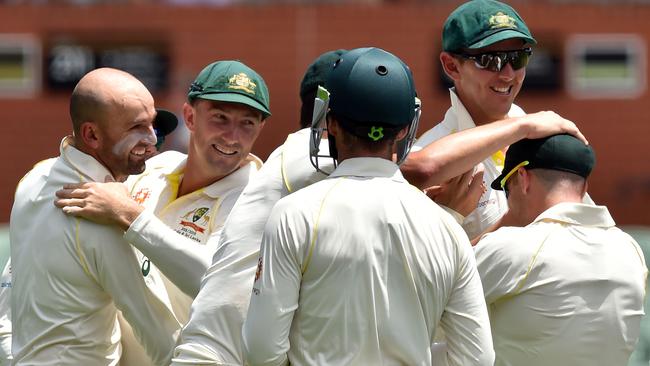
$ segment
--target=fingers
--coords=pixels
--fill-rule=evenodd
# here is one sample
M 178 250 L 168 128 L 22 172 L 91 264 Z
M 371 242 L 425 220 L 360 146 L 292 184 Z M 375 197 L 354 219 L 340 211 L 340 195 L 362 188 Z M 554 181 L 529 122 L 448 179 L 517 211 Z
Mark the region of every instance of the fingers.
M 483 194 L 486 190 L 486 187 L 483 181 L 484 171 L 485 170 L 478 170 L 473 176 L 473 177 L 468 189 L 469 194 L 475 194 L 479 196 L 479 197 L 483 195 Z
M 73 216 L 81 216 L 82 208 L 74 206 L 65 206 L 67 207 L 63 207 L 62 210 L 65 214 Z
M 84 198 L 88 196 L 88 192 L 86 189 L 79 187 L 74 187 L 68 188 L 67 186 L 69 185 L 65 185 L 63 189 L 56 191 L 55 194 L 58 198 L 66 199 L 75 198 Z
M 577 138 L 583 142 L 584 144 L 589 145 L 589 143 L 585 136 L 577 129 L 577 126 L 575 132 L 571 133 L 570 131 L 569 133 Z
M 92 182 L 88 182 L 84 183 L 73 183 L 65 184 L 63 187 L 63 189 L 69 189 L 73 190 L 76 189 L 80 189 L 89 188 L 92 184 Z
M 561 118 L 565 122 L 563 126 L 563 132 L 570 134 L 582 141 L 584 143 L 588 145 L 588 141 L 586 138 L 580 131 L 576 124 L 571 121 L 567 120 L 563 118 L 558 115 L 555 115 L 559 118 Z
M 573 135 L 587 145 L 588 141 L 586 138 L 580 131 L 576 124 L 554 112 L 550 111 L 543 111 L 529 115 L 532 129 L 530 135 L 526 138 L 536 139 L 560 133 L 567 133 Z
M 442 192 L 443 188 L 442 186 L 431 186 L 433 187 L 426 188 L 424 191 L 424 192 L 427 196 L 433 200 Z
M 460 187 L 465 187 L 469 186 L 471 180 L 474 173 L 474 169 L 473 168 L 459 176 L 459 181 Z
M 76 207 L 77 208 L 82 208 L 86 206 L 86 202 L 82 199 L 68 198 L 70 199 L 56 199 L 54 202 L 55 206 L 64 209 L 64 213 L 66 210 L 66 208 Z

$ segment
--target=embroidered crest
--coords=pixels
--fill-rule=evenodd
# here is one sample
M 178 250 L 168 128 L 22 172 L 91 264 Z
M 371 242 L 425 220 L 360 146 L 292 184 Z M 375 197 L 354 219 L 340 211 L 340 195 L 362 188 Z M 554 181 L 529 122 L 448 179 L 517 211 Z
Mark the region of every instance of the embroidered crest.
M 207 207 L 202 207 L 195 209 L 188 212 L 181 218 L 186 220 L 180 220 L 179 224 L 184 227 L 181 231 L 182 231 L 183 235 L 187 236 L 195 240 L 200 242 L 201 240 L 196 237 L 196 233 L 204 233 L 206 229 L 205 226 L 209 225 L 210 217 L 208 214 L 209 208 Z M 190 220 L 192 221 L 185 221 Z
M 229 88 L 232 89 L 241 90 L 247 93 L 251 94 L 255 94 L 255 90 L 257 86 L 244 72 L 237 74 L 233 75 L 229 80 Z
M 507 28 L 517 28 L 516 23 L 515 25 L 516 20 L 512 17 L 502 12 L 498 12 L 489 18 L 490 29 Z

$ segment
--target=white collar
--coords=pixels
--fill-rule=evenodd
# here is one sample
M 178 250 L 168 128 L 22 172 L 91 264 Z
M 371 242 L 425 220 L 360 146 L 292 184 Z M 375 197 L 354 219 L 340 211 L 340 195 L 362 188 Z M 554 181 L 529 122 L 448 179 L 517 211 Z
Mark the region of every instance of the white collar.
M 533 222 L 552 221 L 556 221 L 571 224 L 576 224 L 585 226 L 604 227 L 614 227 L 615 223 L 608 210 L 605 206 L 599 206 L 580 203 L 565 202 L 557 204 L 540 214 Z
M 60 143 L 60 156 L 70 165 L 79 172 L 81 176 L 89 181 L 100 182 L 115 181 L 115 179 L 107 168 L 93 157 L 79 150 L 71 144 L 72 136 L 65 136 Z
M 355 158 L 349 158 L 341 162 L 334 171 L 330 175 L 330 177 L 355 176 L 356 177 L 385 177 L 400 182 L 406 182 L 400 171 L 398 166 L 393 162 L 386 159 L 373 157 L 359 157 Z

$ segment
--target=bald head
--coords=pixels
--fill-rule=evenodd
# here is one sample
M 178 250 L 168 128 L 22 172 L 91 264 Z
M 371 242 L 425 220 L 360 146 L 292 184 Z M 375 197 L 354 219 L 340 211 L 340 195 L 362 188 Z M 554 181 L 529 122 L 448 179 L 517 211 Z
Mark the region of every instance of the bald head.
M 105 126 L 109 122 L 113 113 L 119 113 L 119 109 L 124 107 L 127 102 L 135 100 L 145 105 L 153 105 L 153 98 L 147 89 L 140 81 L 130 74 L 120 70 L 109 68 L 99 68 L 88 73 L 77 83 L 70 100 L 70 114 L 75 135 L 79 135 L 79 128 L 83 122 L 94 122 Z
M 83 152 L 93 157 L 110 171 L 116 180 L 122 180 L 131 174 L 139 174 L 144 170 L 145 160 L 155 152 L 156 138 L 152 124 L 156 114 L 153 98 L 145 86 L 133 76 L 125 72 L 109 68 L 101 68 L 88 73 L 79 81 L 73 92 L 70 103 L 70 112 L 74 131 L 73 146 Z

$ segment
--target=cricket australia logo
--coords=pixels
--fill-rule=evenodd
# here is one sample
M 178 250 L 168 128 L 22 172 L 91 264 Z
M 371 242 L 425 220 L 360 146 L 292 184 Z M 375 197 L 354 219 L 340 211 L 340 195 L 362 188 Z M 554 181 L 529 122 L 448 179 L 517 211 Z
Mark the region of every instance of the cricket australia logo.
M 517 28 L 514 18 L 502 12 L 498 12 L 489 18 L 490 29 L 505 28 Z
M 255 90 L 257 86 L 245 73 L 240 73 L 232 76 L 229 80 L 229 88 L 239 90 L 245 91 L 247 93 L 251 94 L 255 94 Z
M 203 234 L 210 220 L 210 216 L 207 214 L 210 208 L 206 207 L 201 207 L 188 212 L 183 216 L 179 224 L 183 227 L 178 231 L 182 234 L 197 241 L 201 241 L 197 236 L 197 234 Z

